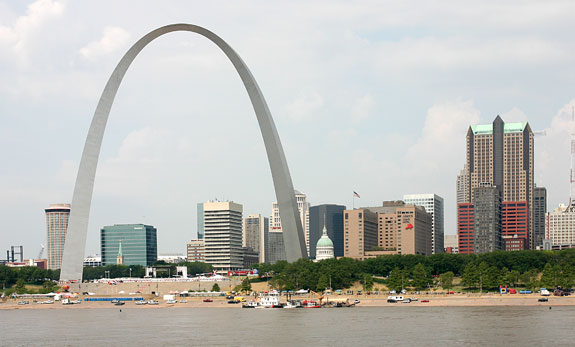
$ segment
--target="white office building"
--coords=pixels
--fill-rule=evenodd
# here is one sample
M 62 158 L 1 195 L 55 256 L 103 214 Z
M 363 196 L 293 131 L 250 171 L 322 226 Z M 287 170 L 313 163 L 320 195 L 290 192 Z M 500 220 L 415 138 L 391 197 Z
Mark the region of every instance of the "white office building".
M 243 205 L 228 201 L 224 202 L 214 201 L 209 202 L 203 203 L 204 228 L 204 252 L 205 262 L 212 265 L 215 270 L 220 273 L 226 273 L 230 270 L 237 270 L 243 268 L 242 230 L 242 219 Z
M 403 201 L 407 204 L 425 207 L 426 212 L 432 216 L 432 254 L 444 252 L 444 199 L 436 194 L 412 194 L 410 195 L 403 195 Z
M 308 257 L 310 256 L 309 231 L 309 215 L 310 203 L 308 203 L 306 199 L 306 195 L 296 190 L 295 189 L 295 194 L 301 221 L 304 234 L 307 253 Z M 272 205 L 272 214 L 270 218 L 270 231 L 275 232 L 282 232 L 281 220 L 280 216 L 278 203 L 274 202 Z
M 575 206 L 568 207 L 561 203 L 553 212 L 547 212 L 545 220 L 545 239 L 550 240 L 553 247 L 554 246 L 575 245 Z

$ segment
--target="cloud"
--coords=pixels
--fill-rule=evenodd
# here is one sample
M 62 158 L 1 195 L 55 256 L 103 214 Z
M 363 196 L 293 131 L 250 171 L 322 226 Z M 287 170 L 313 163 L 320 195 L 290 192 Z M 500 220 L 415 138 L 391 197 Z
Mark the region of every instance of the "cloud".
M 307 91 L 303 92 L 290 103 L 286 107 L 288 114 L 291 119 L 296 122 L 300 122 L 304 120 L 308 120 L 314 117 L 317 113 L 320 108 L 324 105 L 324 101 L 321 95 L 315 91 Z
M 506 122 L 524 122 L 528 121 L 528 118 L 526 114 L 520 109 L 514 106 L 511 110 L 504 113 L 500 115 L 502 119 Z
M 359 122 L 369 117 L 371 112 L 375 105 L 375 101 L 370 94 L 366 94 L 356 100 L 352 108 L 351 113 L 351 118 L 353 122 Z
M 38 0 L 27 7 L 26 15 L 18 17 L 12 26 L 0 26 L 0 46 L 6 46 L 19 58 L 19 62 L 22 64 L 27 60 L 28 56 L 29 43 L 30 37 L 37 33 L 42 33 L 42 28 L 47 21 L 60 16 L 64 11 L 64 6 L 60 1 L 46 0 Z
M 561 203 L 567 203 L 569 196 L 570 150 L 570 133 L 575 130 L 572 119 L 572 108 L 575 103 L 575 98 L 562 107 L 551 120 L 551 125 L 545 131 L 546 135 L 535 137 L 535 183 L 539 186 L 543 186 L 547 188 L 548 196 L 548 209 L 551 209 Z
M 124 29 L 120 27 L 107 27 L 104 29 L 103 36 L 97 41 L 93 41 L 86 46 L 80 49 L 80 54 L 85 58 L 89 60 L 95 60 L 101 57 L 117 51 L 119 49 L 124 47 L 130 38 L 130 34 Z

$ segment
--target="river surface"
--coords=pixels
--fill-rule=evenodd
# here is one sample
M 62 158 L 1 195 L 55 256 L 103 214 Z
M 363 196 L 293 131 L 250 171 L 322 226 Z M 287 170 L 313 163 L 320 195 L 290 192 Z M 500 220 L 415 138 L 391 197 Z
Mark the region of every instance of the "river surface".
M 227 308 L 181 308 L 141 309 L 128 307 L 104 309 L 72 309 L 0 310 L 0 346 L 239 346 L 450 346 L 519 346 L 575 346 L 575 307 L 567 307 L 499 307 L 398 307 L 367 307 L 320 309 L 249 309 Z

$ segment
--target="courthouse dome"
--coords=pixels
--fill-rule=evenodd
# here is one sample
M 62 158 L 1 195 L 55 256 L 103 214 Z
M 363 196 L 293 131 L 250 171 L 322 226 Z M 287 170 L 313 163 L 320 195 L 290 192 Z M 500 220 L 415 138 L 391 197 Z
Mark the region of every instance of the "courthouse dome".
M 323 233 L 321 237 L 318 241 L 316 245 L 316 261 L 327 259 L 334 259 L 334 246 L 332 241 L 327 234 L 327 230 L 324 223 Z

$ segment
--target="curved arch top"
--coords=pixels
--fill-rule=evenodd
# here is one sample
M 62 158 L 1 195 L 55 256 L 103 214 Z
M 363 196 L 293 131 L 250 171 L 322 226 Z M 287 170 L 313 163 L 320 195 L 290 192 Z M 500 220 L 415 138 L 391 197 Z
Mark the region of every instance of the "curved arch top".
M 271 113 L 257 83 L 246 65 L 237 53 L 222 39 L 212 32 L 200 26 L 189 24 L 172 24 L 154 30 L 137 41 L 126 53 L 115 68 L 104 89 L 94 114 L 84 147 L 75 186 L 61 267 L 60 281 L 82 280 L 83 263 L 90 210 L 96 171 L 103 137 L 109 114 L 117 92 L 123 78 L 130 65 L 144 47 L 157 38 L 173 31 L 188 31 L 202 35 L 214 43 L 225 53 L 236 69 L 246 89 L 255 112 L 264 142 L 271 171 L 282 224 L 287 260 L 294 261 L 306 255 L 303 231 L 288 165 L 283 150 Z

